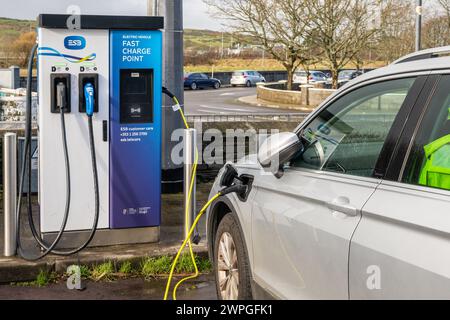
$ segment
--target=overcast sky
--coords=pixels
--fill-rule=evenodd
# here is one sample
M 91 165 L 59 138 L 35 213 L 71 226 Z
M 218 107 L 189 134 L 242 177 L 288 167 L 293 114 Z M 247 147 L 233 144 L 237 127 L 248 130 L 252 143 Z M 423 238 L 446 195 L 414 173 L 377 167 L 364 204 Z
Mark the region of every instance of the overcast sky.
M 0 0 L 0 17 L 5 17 L 21 19 L 35 19 L 39 13 L 66 13 L 68 5 L 78 5 L 81 9 L 82 14 L 106 14 L 139 15 L 146 15 L 146 10 L 147 0 Z M 185 28 L 220 30 L 221 26 L 214 21 L 208 14 L 208 7 L 200 0 L 183 0 L 184 10 L 184 24 Z

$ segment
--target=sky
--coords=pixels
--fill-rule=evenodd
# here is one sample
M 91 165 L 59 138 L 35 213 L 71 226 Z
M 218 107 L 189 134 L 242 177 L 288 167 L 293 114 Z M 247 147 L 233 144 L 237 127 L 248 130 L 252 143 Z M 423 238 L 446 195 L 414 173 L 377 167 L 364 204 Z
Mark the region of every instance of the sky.
M 0 0 L 0 17 L 4 17 L 22 19 L 35 19 L 39 13 L 66 13 L 67 8 L 71 5 L 76 5 L 80 7 L 82 14 L 142 15 L 146 15 L 147 0 Z M 204 4 L 202 0 L 183 0 L 184 14 L 184 28 L 221 30 L 221 25 L 208 15 L 208 6 Z

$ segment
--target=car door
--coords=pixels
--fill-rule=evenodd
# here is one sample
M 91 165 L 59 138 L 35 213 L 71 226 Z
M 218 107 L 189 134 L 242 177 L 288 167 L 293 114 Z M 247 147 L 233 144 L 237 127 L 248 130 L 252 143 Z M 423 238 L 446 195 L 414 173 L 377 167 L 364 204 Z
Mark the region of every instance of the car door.
M 430 76 L 423 93 L 414 108 L 397 147 L 385 178 L 363 209 L 361 221 L 351 242 L 350 259 L 350 298 L 355 299 L 450 299 L 450 90 L 450 74 Z
M 405 97 L 416 94 L 411 89 L 417 78 L 409 77 L 404 79 L 393 79 L 365 85 L 342 95 L 309 119 L 301 128 L 300 136 L 305 145 L 304 151 L 287 165 L 283 176 L 279 179 L 271 174 L 263 174 L 255 180 L 253 186 L 257 190 L 253 204 L 252 215 L 253 277 L 258 284 L 277 297 L 285 299 L 348 299 L 348 261 L 350 240 L 361 218 L 361 210 L 380 182 L 374 175 L 375 167 L 394 122 L 406 118 L 404 113 L 398 114 L 411 102 Z M 395 93 L 395 99 L 390 98 Z

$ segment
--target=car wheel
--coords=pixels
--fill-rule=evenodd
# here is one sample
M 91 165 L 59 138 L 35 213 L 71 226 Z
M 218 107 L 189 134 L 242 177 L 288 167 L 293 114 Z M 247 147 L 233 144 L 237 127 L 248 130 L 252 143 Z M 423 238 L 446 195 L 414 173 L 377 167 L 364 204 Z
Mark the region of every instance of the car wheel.
M 196 90 L 198 87 L 196 83 L 194 81 L 190 86 L 191 90 Z
M 231 214 L 227 214 L 221 221 L 217 230 L 214 248 L 214 264 L 216 284 L 217 295 L 220 300 L 247 300 L 252 299 L 250 275 L 250 269 L 243 239 L 235 216 Z
M 251 87 L 252 85 L 253 84 L 249 81 L 246 82 L 246 87 Z
M 220 83 L 219 82 L 215 82 L 213 86 L 215 90 L 216 89 L 219 89 L 220 87 Z

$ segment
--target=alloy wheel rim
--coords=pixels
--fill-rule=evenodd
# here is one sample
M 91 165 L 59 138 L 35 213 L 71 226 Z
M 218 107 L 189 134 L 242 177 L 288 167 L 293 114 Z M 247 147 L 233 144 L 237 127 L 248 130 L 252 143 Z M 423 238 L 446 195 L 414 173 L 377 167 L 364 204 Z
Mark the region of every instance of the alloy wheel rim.
M 238 263 L 236 247 L 233 239 L 230 233 L 224 232 L 221 236 L 219 241 L 218 260 L 218 278 L 219 288 L 222 299 L 227 300 L 237 300 L 238 296 L 239 280 Z

